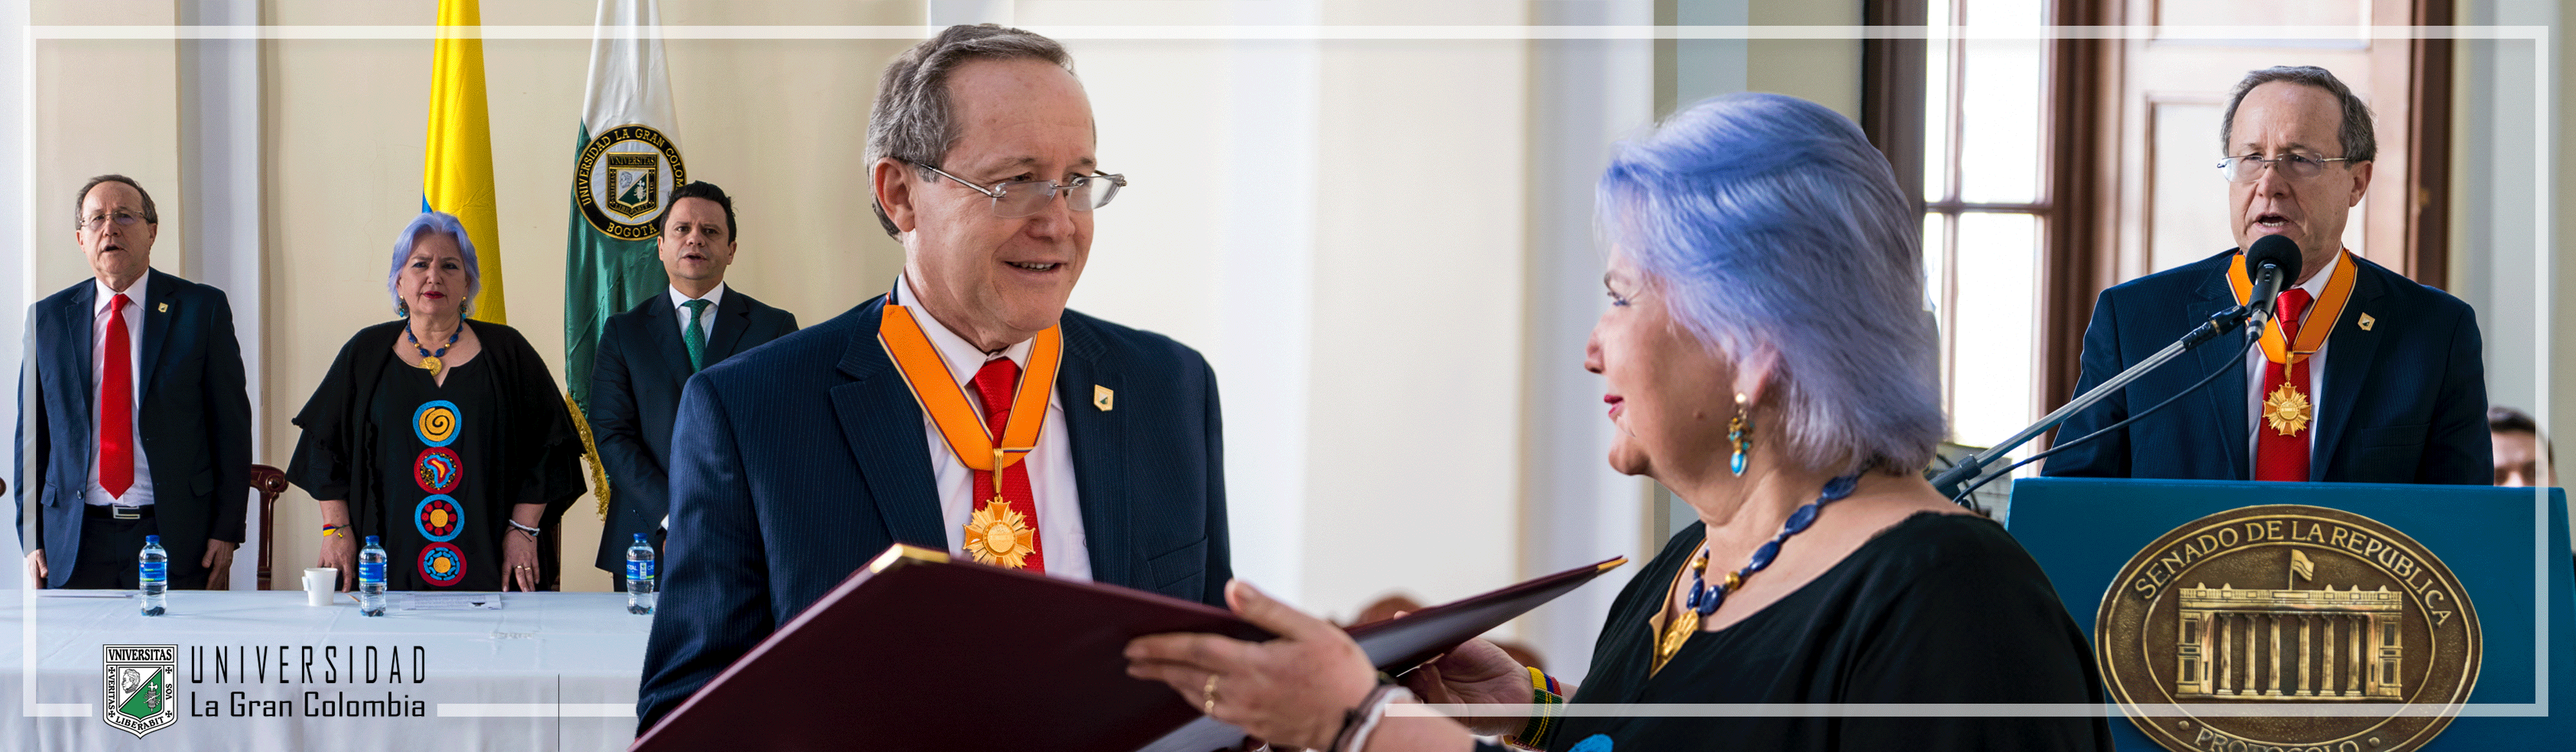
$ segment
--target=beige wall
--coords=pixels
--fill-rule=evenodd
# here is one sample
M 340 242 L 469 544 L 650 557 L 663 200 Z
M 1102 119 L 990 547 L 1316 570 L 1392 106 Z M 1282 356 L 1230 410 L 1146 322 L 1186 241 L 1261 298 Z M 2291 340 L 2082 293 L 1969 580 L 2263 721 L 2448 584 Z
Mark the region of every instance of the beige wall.
M 1400 587 L 1433 604 L 1508 584 L 1518 572 L 1519 467 L 1526 217 L 1526 46 L 1518 42 L 1386 42 L 1325 45 L 1319 148 L 1324 189 L 1317 205 L 1313 358 L 1306 603 L 1347 615 L 1375 594 Z M 1494 3 L 1474 23 L 1518 23 L 1514 4 Z
M 177 45 L 169 40 L 42 41 L 35 45 L 35 183 L 36 285 L 39 297 L 92 276 L 73 235 L 74 194 L 90 176 L 111 173 L 128 175 L 151 193 L 161 220 L 151 259 L 155 268 L 174 273 L 183 268 L 186 250 L 180 240 L 185 213 L 179 191 Z M 176 18 L 176 0 L 46 0 L 33 4 L 32 21 L 38 24 L 117 25 L 168 25 Z
M 1861 39 L 1755 39 L 1747 42 L 1746 90 L 1787 94 L 1818 102 L 1856 121 L 1861 116 Z M 1861 24 L 1863 3 L 1858 0 L 1750 0 L 1748 11 L 1749 23 L 1759 26 L 1845 26 Z

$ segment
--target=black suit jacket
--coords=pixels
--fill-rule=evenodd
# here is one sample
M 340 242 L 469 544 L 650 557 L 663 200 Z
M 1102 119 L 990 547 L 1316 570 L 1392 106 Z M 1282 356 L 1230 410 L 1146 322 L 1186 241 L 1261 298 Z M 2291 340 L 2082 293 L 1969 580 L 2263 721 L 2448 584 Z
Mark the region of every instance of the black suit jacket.
M 604 570 L 622 573 L 626 551 L 639 532 L 659 548 L 661 522 L 669 510 L 668 473 L 672 431 L 683 387 L 694 372 L 690 366 L 672 294 L 666 291 L 606 320 L 596 352 L 589 402 L 585 409 L 600 461 L 605 465 L 613 491 L 595 565 Z M 717 307 L 703 359 L 708 366 L 798 330 L 794 314 L 765 304 L 729 286 Z
M 2310 463 L 2312 481 L 2487 485 L 2493 478 L 2480 334 L 2471 307 L 2446 293 L 2417 283 L 2358 256 L 2346 257 L 2358 265 L 2352 295 L 2328 339 Z M 2231 370 L 2199 394 L 2185 397 L 2163 411 L 2044 461 L 2047 476 L 2248 480 L 2252 478 L 2247 401 L 2249 378 L 2240 337 L 2228 336 L 2211 342 L 2063 423 L 2056 434 L 2063 441 L 2086 435 L 2163 401 L 2219 369 Z M 2101 293 L 2085 336 L 2079 394 L 2153 354 L 2236 301 L 2226 278 L 2231 251 L 2111 288 Z
M 648 641 L 638 711 L 643 730 L 882 551 L 898 542 L 946 551 L 948 544 L 921 410 L 877 338 L 883 295 L 839 316 L 713 367 L 690 380 L 682 401 L 673 455 L 668 573 Z M 1066 311 L 1062 319 L 1063 349 L 1055 399 L 1063 406 L 1091 567 L 1096 580 L 1218 606 L 1230 578 L 1219 402 L 1212 370 L 1198 353 L 1168 338 Z M 1093 405 L 1094 386 L 1115 391 L 1112 410 Z
M 175 581 L 202 571 L 201 561 L 209 538 L 239 543 L 244 540 L 251 446 L 250 409 L 242 360 L 227 297 L 221 290 L 153 270 L 140 282 L 146 294 L 136 314 L 143 318 L 140 366 L 133 383 L 143 392 L 135 418 L 151 475 L 159 533 L 170 556 L 168 575 Z M 77 561 L 86 490 L 97 447 L 93 423 L 96 394 L 91 361 L 97 282 L 86 279 L 36 303 L 31 309 L 16 444 L 19 467 L 35 466 L 36 478 L 13 489 L 20 508 L 22 540 L 45 549 L 49 588 L 65 584 Z M 24 512 L 32 492 L 39 508 L 29 529 Z M 34 405 L 22 401 L 32 392 Z

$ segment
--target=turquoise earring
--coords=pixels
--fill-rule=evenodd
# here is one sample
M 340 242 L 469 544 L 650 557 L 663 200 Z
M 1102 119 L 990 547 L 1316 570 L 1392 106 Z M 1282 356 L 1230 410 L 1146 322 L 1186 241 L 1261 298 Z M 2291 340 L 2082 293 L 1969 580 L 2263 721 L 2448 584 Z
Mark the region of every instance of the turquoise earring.
M 1737 414 L 1731 419 L 1728 437 L 1734 448 L 1730 464 L 1730 469 L 1734 475 L 1740 476 L 1746 471 L 1748 454 L 1751 448 L 1751 442 L 1748 436 L 1752 426 L 1747 410 L 1748 396 L 1740 392 L 1736 394 Z

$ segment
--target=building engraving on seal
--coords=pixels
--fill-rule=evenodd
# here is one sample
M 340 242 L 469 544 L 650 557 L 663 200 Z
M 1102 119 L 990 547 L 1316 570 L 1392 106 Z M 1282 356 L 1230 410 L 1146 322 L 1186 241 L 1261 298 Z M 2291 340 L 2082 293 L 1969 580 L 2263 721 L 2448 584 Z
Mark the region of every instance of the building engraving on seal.
M 2215 589 L 2203 585 L 2180 590 L 2180 624 L 2175 645 L 2177 663 L 2175 693 L 2177 699 L 2235 698 L 2345 700 L 2387 700 L 2403 698 L 2401 622 L 2405 610 L 2403 594 L 2385 589 L 2337 591 L 2330 585 L 2320 590 L 2239 590 L 2225 584 Z

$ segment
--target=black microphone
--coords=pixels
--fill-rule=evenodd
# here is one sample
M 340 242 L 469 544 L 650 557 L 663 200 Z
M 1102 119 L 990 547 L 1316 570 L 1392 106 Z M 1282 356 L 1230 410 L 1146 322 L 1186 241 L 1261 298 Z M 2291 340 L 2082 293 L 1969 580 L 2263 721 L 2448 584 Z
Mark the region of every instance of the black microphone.
M 2293 240 L 2281 235 L 2267 235 L 2254 242 L 2245 253 L 2245 268 L 2254 281 L 2252 293 L 2247 302 L 2247 307 L 2270 315 L 2279 292 L 2294 283 L 2300 273 L 2303 261 L 2302 253 Z

